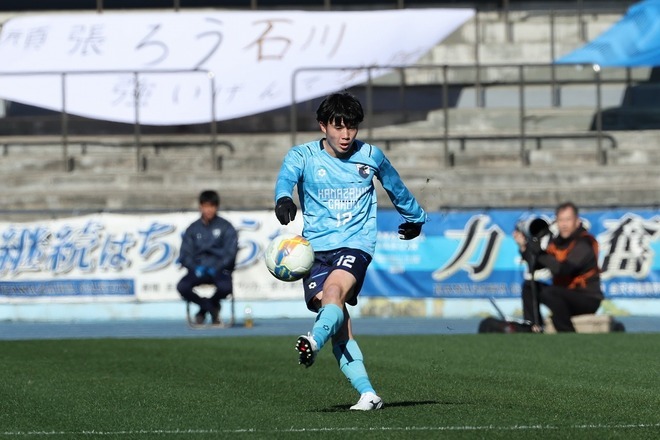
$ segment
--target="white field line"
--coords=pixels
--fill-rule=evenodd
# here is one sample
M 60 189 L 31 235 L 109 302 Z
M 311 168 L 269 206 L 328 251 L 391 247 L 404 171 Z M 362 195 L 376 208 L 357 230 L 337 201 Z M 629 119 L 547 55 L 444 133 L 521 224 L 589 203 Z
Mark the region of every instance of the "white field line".
M 450 431 L 454 432 L 467 431 L 535 431 L 575 429 L 588 430 L 637 429 L 660 428 L 660 423 L 652 423 L 648 424 L 593 424 L 560 426 L 554 425 L 530 425 L 496 426 L 491 425 L 481 426 L 421 426 L 399 427 L 374 427 L 370 428 L 358 427 L 316 428 L 260 429 L 203 429 L 147 430 L 103 431 L 10 431 L 0 432 L 0 436 L 7 437 L 36 436 L 103 436 L 176 435 L 185 434 L 189 435 L 232 434 L 250 433 L 263 434 L 318 432 L 404 432 L 425 431 L 434 432 Z

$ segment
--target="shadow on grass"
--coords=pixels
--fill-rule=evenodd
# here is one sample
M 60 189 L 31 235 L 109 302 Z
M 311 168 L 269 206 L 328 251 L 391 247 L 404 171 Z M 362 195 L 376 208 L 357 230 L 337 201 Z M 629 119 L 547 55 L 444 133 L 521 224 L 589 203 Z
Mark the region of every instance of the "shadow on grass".
M 391 402 L 386 402 L 383 408 L 404 407 L 414 407 L 414 406 L 447 404 L 447 402 L 442 402 L 431 400 L 427 400 L 423 401 L 413 401 Z M 330 407 L 317 410 L 313 410 L 312 412 L 334 412 L 345 411 L 350 409 L 350 405 L 334 405 Z

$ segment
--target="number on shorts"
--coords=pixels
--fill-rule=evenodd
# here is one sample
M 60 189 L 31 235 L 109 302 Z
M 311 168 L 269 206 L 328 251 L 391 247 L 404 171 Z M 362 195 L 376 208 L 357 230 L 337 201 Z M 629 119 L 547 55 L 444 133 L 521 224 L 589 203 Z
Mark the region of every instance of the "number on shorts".
M 341 256 L 337 263 L 337 266 L 344 266 L 350 268 L 352 268 L 354 263 L 356 259 L 355 256 L 351 255 L 344 255 L 342 256 Z

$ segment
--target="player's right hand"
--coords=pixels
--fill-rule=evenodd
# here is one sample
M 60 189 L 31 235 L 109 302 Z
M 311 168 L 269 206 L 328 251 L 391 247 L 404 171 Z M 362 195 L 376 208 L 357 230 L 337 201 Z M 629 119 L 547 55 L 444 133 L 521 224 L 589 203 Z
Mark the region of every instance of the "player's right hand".
M 289 197 L 283 197 L 276 201 L 275 213 L 278 220 L 282 225 L 286 225 L 294 220 L 297 212 L 297 208 L 293 200 Z

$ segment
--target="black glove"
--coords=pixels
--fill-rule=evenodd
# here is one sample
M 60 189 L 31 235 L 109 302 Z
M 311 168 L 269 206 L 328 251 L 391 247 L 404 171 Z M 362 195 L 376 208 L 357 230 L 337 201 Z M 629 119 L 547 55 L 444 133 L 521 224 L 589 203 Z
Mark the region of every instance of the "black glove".
M 403 240 L 410 240 L 415 238 L 420 235 L 423 223 L 406 222 L 399 225 L 398 234 L 399 232 L 399 238 Z
M 283 197 L 278 199 L 276 204 L 275 211 L 276 216 L 279 222 L 283 225 L 287 225 L 289 222 L 294 220 L 296 215 L 297 209 L 296 205 L 290 197 Z

